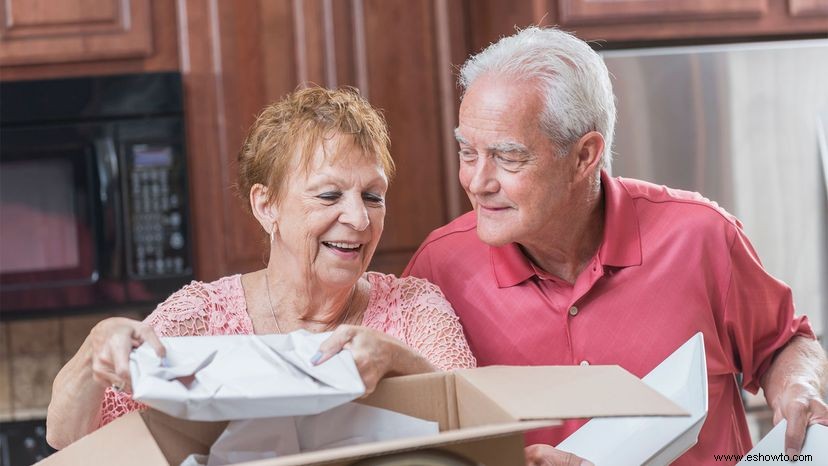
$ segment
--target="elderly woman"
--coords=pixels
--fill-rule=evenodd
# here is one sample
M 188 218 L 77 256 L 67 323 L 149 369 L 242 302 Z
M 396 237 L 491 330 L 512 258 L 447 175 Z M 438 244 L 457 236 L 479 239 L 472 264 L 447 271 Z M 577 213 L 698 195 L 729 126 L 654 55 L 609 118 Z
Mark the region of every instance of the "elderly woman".
M 300 328 L 315 332 L 337 329 L 323 344 L 313 361 L 319 365 L 342 348 L 350 349 L 369 393 L 381 377 L 475 366 L 475 362 L 453 310 L 437 287 L 423 280 L 366 271 L 382 234 L 385 214 L 385 195 L 393 169 L 385 120 L 354 90 L 303 89 L 266 108 L 255 122 L 239 154 L 239 188 L 248 198 L 252 213 L 269 236 L 270 257 L 266 269 L 222 278 L 212 283 L 192 282 L 160 304 L 143 323 L 121 318 L 107 318 L 94 327 L 80 349 L 55 378 L 47 422 L 47 440 L 59 449 L 115 418 L 144 406 L 130 398 L 128 355 L 131 350 L 146 341 L 161 357 L 165 353 L 158 336 L 258 334 L 287 333 Z

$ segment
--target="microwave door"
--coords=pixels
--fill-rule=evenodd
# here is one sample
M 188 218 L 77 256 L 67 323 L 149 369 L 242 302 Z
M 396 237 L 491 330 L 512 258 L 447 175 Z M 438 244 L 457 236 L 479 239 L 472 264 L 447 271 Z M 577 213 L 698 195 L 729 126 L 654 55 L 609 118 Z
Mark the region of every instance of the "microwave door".
M 0 277 L 1 306 L 3 311 L 89 306 L 114 301 L 123 301 L 123 291 L 110 287 L 101 272 L 110 272 L 110 268 L 100 267 L 106 262 L 107 252 L 100 246 L 112 240 L 103 225 L 104 205 L 100 202 L 98 159 L 98 151 L 94 143 L 94 135 L 101 132 L 99 125 L 2 128 L 2 147 L 0 151 Z
M 112 279 L 121 279 L 125 269 L 123 262 L 125 242 L 125 232 L 120 190 L 121 186 L 119 166 L 119 159 L 114 139 L 111 134 L 94 140 L 95 156 L 98 179 L 98 196 L 100 211 L 100 219 L 99 226 L 101 233 L 98 249 L 102 254 L 100 262 L 101 272 L 104 277 Z

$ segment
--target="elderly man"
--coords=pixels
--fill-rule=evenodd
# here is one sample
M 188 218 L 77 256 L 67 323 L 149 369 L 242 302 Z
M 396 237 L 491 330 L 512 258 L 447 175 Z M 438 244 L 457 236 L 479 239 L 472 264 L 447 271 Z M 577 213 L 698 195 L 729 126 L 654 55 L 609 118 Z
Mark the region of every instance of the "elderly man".
M 615 106 L 609 74 L 602 60 L 585 42 L 558 30 L 531 27 L 499 41 L 464 63 L 459 80 L 464 89 L 456 137 L 460 146 L 459 179 L 475 210 L 434 231 L 424 242 L 406 269 L 407 274 L 426 278 L 440 286 L 458 314 L 480 365 L 504 364 L 521 365 L 618 364 L 641 378 L 699 330 L 704 334 L 709 383 L 709 412 L 696 445 L 675 462 L 688 465 L 714 463 L 714 454 L 744 454 L 752 447 L 738 384 L 754 393 L 761 387 L 778 421 L 787 418 L 786 454 L 799 453 L 808 424 L 828 422 L 828 410 L 821 397 L 826 371 L 826 359 L 805 317 L 795 317 L 790 288 L 764 271 L 738 220 L 703 196 L 631 179 L 611 178 L 603 169 L 609 160 L 615 121 Z M 581 460 L 544 444 L 556 444 L 584 423 L 578 420 L 554 431 L 528 434 L 527 462 L 531 464 L 578 464 Z

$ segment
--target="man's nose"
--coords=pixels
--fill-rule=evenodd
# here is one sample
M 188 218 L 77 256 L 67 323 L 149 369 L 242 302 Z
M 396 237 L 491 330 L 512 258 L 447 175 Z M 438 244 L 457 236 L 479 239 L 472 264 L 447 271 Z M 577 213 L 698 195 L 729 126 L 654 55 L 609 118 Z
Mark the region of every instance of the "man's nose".
M 363 231 L 368 227 L 370 222 L 367 209 L 361 198 L 351 199 L 346 200 L 343 205 L 343 210 L 338 220 L 342 223 L 350 226 L 357 231 Z
M 499 191 L 499 183 L 496 177 L 495 169 L 493 161 L 488 157 L 479 157 L 472 169 L 473 171 L 469 186 L 469 192 L 476 194 L 480 194 L 493 193 Z

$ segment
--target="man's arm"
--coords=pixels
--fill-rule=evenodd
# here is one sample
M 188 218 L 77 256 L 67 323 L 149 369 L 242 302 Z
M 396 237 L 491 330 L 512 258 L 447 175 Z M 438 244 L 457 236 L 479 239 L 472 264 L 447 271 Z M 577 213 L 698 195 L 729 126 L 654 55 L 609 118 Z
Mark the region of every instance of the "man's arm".
M 774 413 L 774 425 L 785 418 L 788 422 L 785 438 L 786 454 L 791 455 L 799 454 L 803 444 L 807 427 L 816 423 L 828 425 L 828 407 L 823 399 L 828 375 L 828 363 L 825 353 L 817 341 L 809 338 L 798 336 L 791 339 L 776 356 L 770 366 L 761 379 L 761 384 L 769 405 Z

